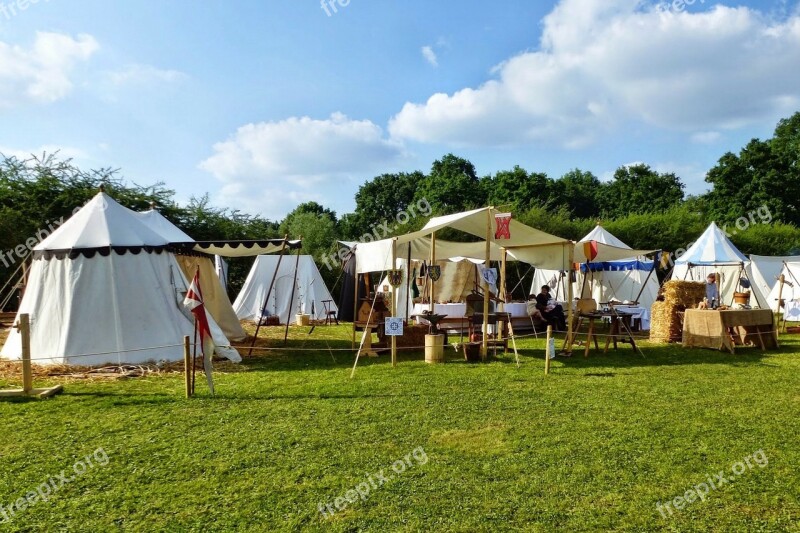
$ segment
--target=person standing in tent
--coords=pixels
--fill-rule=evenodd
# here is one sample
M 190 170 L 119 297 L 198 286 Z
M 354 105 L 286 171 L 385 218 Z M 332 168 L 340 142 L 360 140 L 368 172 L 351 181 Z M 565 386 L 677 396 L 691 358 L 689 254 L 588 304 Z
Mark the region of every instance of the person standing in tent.
M 557 327 L 559 331 L 566 331 L 566 318 L 562 306 L 556 303 L 549 294 L 550 288 L 548 285 L 542 285 L 540 294 L 536 295 L 536 307 L 548 323 L 553 323 Z
M 716 274 L 712 273 L 707 276 L 706 294 L 706 298 L 708 302 L 709 307 L 713 309 L 719 305 L 719 295 L 718 288 L 716 282 Z

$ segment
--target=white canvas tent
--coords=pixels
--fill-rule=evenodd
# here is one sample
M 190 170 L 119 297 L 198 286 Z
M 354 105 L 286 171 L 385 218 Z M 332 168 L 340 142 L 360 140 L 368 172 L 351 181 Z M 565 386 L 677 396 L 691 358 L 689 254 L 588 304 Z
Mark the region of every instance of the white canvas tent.
M 709 274 L 716 273 L 721 276 L 720 287 L 721 302 L 727 305 L 733 304 L 734 293 L 739 288 L 739 280 L 746 275 L 745 269 L 749 260 L 741 253 L 716 224 L 712 222 L 696 242 L 691 245 L 687 251 L 676 260 L 672 275 L 673 279 L 682 280 L 705 281 Z M 760 304 L 756 299 L 751 301 L 751 305 Z
M 598 256 L 590 263 L 588 270 L 584 263 L 573 287 L 573 293 L 580 298 L 585 286 L 585 297 L 594 299 L 598 302 L 607 302 L 613 298 L 623 302 L 638 301 L 641 307 L 649 309 L 657 298 L 659 287 L 657 276 L 653 271 L 654 263 L 636 254 L 629 246 L 598 224 L 594 229 L 579 241 L 579 243 L 594 242 L 616 248 L 628 250 L 632 255 L 626 258 L 614 260 L 605 260 L 602 256 L 603 250 L 598 250 Z M 537 268 L 534 274 L 531 290 L 531 294 L 537 294 L 543 285 L 549 285 L 557 299 L 565 300 L 567 292 L 566 287 L 568 277 L 564 271 Z
M 108 363 L 135 364 L 155 360 L 177 361 L 183 359 L 182 339 L 193 334 L 194 326 L 190 314 L 182 304 L 188 284 L 165 238 L 142 223 L 134 212 L 120 205 L 101 191 L 70 219 L 34 248 L 34 257 L 28 283 L 19 311 L 31 316 L 31 352 L 34 363 L 91 366 Z M 211 316 L 209 322 L 218 353 L 236 362 L 242 360 Z M 12 329 L 0 355 L 10 359 L 21 359 L 21 340 L 18 332 Z
M 230 340 L 240 341 L 246 338 L 246 333 L 242 327 L 234 311 L 226 290 L 220 284 L 214 263 L 208 255 L 194 252 L 185 253 L 179 250 L 176 254 L 176 259 L 186 279 L 192 279 L 199 268 L 204 301 L 207 310 Z M 137 217 L 151 229 L 162 236 L 170 243 L 191 243 L 193 239 L 173 224 L 156 210 L 152 209 L 141 213 L 135 213 Z
M 784 274 L 785 282 L 782 289 L 777 281 L 766 298 L 770 308 L 774 311 L 778 312 L 778 297 L 780 291 L 780 297 L 787 305 L 786 309 L 782 309 L 781 312 L 787 311 L 787 319 L 791 321 L 800 321 L 800 262 L 788 262 L 783 264 L 782 268 L 778 275 Z
M 284 324 L 292 322 L 296 313 L 312 314 L 312 319 L 325 320 L 325 309 L 322 301 L 329 300 L 329 309 L 339 311 L 312 257 L 308 255 L 300 255 L 295 273 L 296 257 L 287 255 L 283 258 L 276 274 L 279 257 L 260 255 L 256 260 L 250 271 L 243 287 L 232 306 L 239 319 L 256 320 L 261 316 L 262 308 L 271 281 L 275 275 L 275 282 L 265 310 L 272 315 L 278 315 Z
M 800 263 L 800 256 L 767 256 L 749 255 L 749 262 L 746 266 L 746 270 L 749 278 L 752 284 L 752 289 L 753 293 L 756 297 L 760 307 L 765 308 L 770 308 L 774 311 L 777 311 L 777 297 L 770 299 L 769 295 L 778 282 L 777 280 L 784 267 L 784 263 Z

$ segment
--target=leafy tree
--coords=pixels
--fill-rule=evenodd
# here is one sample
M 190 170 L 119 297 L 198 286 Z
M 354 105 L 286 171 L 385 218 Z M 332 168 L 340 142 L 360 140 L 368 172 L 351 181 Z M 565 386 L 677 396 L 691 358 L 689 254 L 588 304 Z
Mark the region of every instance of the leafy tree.
M 674 173 L 659 173 L 644 164 L 619 167 L 614 174 L 613 180 L 604 187 L 601 203 L 601 211 L 605 217 L 619 217 L 631 213 L 659 213 L 679 204 L 684 200 L 684 185 Z
M 566 173 L 559 179 L 555 181 L 552 188 L 554 205 L 560 207 L 565 207 L 573 216 L 591 218 L 597 217 L 600 213 L 600 204 L 599 197 L 601 193 L 602 185 L 598 178 L 590 172 L 575 169 Z
M 399 212 L 407 210 L 409 205 L 413 202 L 416 188 L 426 178 L 422 172 L 416 171 L 412 173 L 383 174 L 372 179 L 361 186 L 355 196 L 356 208 L 360 226 L 356 234 L 363 234 L 373 225 L 394 219 Z
M 489 205 L 502 206 L 508 205 L 516 209 L 524 209 L 530 206 L 545 206 L 549 203 L 552 186 L 552 181 L 543 173 L 534 173 L 528 174 L 522 167 L 516 166 L 511 171 L 499 171 L 492 177 L 483 179 Z
M 415 200 L 427 199 L 436 214 L 448 214 L 480 207 L 486 204 L 485 191 L 477 175 L 473 164 L 467 160 L 448 153 L 441 159 L 434 162 L 430 174 L 423 179 L 417 189 Z

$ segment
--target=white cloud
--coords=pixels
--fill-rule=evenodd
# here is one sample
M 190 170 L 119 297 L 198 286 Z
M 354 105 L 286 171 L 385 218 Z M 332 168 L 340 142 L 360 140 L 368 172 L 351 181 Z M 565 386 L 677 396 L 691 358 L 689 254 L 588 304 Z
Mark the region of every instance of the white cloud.
M 78 63 L 85 62 L 99 49 L 98 43 L 91 35 L 81 34 L 76 38 L 61 33 L 37 32 L 34 44 L 28 49 L 0 41 L 0 108 L 7 107 L 26 102 L 51 103 L 66 97 L 73 88 L 73 74 Z
M 426 61 L 432 66 L 437 67 L 438 63 L 437 55 L 436 54 L 431 46 L 423 46 L 421 49 L 422 54 Z
M 712 144 L 720 140 L 722 136 L 720 132 L 716 131 L 702 131 L 694 133 L 691 137 L 691 141 L 698 144 Z
M 660 128 L 691 132 L 738 128 L 749 124 L 769 122 L 798 110 L 800 102 L 800 15 L 796 13 L 778 20 L 746 7 L 732 8 L 719 5 L 702 12 L 662 12 L 652 7 L 643 8 L 640 0 L 563 0 L 543 19 L 543 31 L 538 50 L 522 53 L 493 68 L 494 77 L 477 88 L 465 88 L 452 94 L 434 94 L 424 103 L 408 103 L 390 120 L 389 131 L 394 138 L 453 145 L 508 146 L 542 142 L 577 148 L 592 143 L 605 133 L 630 123 L 641 123 Z
M 382 128 L 367 120 L 352 120 L 339 112 L 324 120 L 318 120 L 307 117 L 294 117 L 279 121 L 243 125 L 229 140 L 213 145 L 214 154 L 200 164 L 201 168 L 212 174 L 223 183 L 219 204 L 235 206 L 247 212 L 260 212 L 272 218 L 279 218 L 299 203 L 308 200 L 315 200 L 328 205 L 337 198 L 347 197 L 347 187 L 354 187 L 372 173 L 381 172 L 394 165 L 404 156 L 403 147 L 397 142 L 386 139 Z
M 139 85 L 166 84 L 178 82 L 186 78 L 185 74 L 176 70 L 163 70 L 150 65 L 132 64 L 124 67 L 123 69 L 115 71 L 109 73 L 109 79 L 115 85 Z

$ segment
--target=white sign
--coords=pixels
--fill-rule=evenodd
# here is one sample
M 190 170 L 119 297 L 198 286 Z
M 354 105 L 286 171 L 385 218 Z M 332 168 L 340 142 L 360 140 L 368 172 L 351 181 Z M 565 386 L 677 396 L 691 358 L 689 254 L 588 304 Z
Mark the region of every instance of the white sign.
M 385 331 L 387 336 L 403 336 L 403 318 L 387 317 L 385 319 Z

